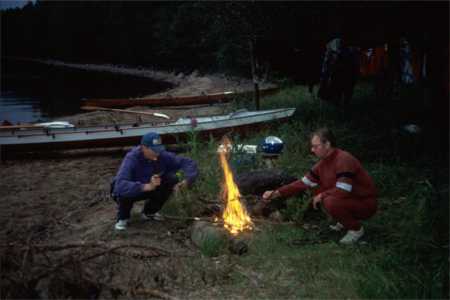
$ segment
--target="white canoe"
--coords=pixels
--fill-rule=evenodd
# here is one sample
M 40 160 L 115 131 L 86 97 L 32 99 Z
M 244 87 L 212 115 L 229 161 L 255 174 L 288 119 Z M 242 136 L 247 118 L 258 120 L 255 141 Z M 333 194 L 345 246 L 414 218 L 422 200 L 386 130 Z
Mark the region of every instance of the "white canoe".
M 109 125 L 105 126 L 62 128 L 31 128 L 0 130 L 0 151 L 5 152 L 62 149 L 120 146 L 138 144 L 141 136 L 151 131 L 159 133 L 162 137 L 164 143 L 172 143 L 178 141 L 181 135 L 186 135 L 194 131 L 204 136 L 228 133 L 244 129 L 253 129 L 268 122 L 286 119 L 293 115 L 295 108 L 278 109 L 255 111 L 238 111 L 225 115 L 191 118 L 183 118 L 171 123 L 139 124 Z

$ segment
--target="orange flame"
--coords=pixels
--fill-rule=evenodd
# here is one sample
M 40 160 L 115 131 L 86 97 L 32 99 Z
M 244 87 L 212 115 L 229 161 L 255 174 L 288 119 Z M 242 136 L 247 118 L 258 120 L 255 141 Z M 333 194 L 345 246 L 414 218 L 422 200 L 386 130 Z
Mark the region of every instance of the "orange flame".
M 220 161 L 224 175 L 224 182 L 222 187 L 223 191 L 222 197 L 227 204 L 223 213 L 224 226 L 231 234 L 235 235 L 247 229 L 251 230 L 254 227 L 250 217 L 247 212 L 246 208 L 241 204 L 241 196 L 238 188 L 234 181 L 233 174 L 229 167 L 227 160 L 227 155 L 228 151 L 231 151 L 230 142 L 228 138 L 224 137 L 223 143 L 225 147 L 219 153 Z

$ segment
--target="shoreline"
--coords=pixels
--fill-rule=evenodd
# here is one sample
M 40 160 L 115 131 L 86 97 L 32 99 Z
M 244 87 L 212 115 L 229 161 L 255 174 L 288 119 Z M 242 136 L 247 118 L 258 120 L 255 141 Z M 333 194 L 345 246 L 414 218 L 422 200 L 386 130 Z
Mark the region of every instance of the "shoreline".
M 219 93 L 227 91 L 240 92 L 251 91 L 254 87 L 253 81 L 250 79 L 235 77 L 229 77 L 223 74 L 206 74 L 202 75 L 196 70 L 189 74 L 185 74 L 181 72 L 171 72 L 142 67 L 133 67 L 124 65 L 104 64 L 93 64 L 71 63 L 53 59 L 45 59 L 23 58 L 17 57 L 14 59 L 26 60 L 56 66 L 92 71 L 96 71 L 107 72 L 117 74 L 129 75 L 152 79 L 158 81 L 163 81 L 173 85 L 171 89 L 161 92 L 143 96 L 142 98 L 148 98 L 166 96 L 196 96 L 213 93 Z M 261 89 L 276 87 L 273 83 L 263 81 L 259 83 Z

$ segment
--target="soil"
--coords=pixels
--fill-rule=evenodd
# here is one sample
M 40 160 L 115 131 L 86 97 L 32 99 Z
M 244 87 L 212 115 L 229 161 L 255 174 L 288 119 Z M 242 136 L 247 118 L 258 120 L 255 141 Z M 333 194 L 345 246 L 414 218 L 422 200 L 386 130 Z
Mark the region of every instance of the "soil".
M 193 281 L 183 271 L 192 256 L 199 256 L 199 250 L 194 247 L 190 241 L 190 223 L 183 221 L 142 221 L 139 214 L 141 202 L 134 208 L 130 228 L 125 232 L 116 232 L 114 228 L 116 209 L 115 202 L 109 197 L 109 183 L 120 165 L 122 154 L 113 154 L 104 156 L 71 157 L 58 159 L 38 159 L 7 162 L 1 166 L 0 175 L 3 179 L 0 184 L 0 188 L 3 192 L 1 204 L 2 260 L 2 277 L 3 295 L 7 297 L 31 298 L 35 292 L 42 298 L 63 298 L 67 296 L 79 298 L 90 298 L 96 295 L 101 298 L 114 298 L 119 295 L 126 296 L 136 292 L 137 287 L 141 286 L 161 292 L 176 290 L 188 292 L 185 281 Z M 112 251 L 110 247 L 123 246 L 122 250 Z M 90 260 L 89 256 L 99 256 Z M 51 249 L 56 246 L 63 249 Z
M 174 219 L 163 222 L 141 220 L 139 213 L 143 203 L 137 203 L 133 211 L 130 226 L 125 232 L 114 231 L 116 205 L 109 195 L 109 184 L 119 167 L 126 150 L 122 149 L 72 151 L 47 158 L 28 157 L 23 159 L 2 162 L 0 166 L 0 188 L 2 192 L 0 204 L 1 260 L 1 274 L 2 297 L 7 298 L 154 298 L 167 299 L 186 298 L 222 298 L 219 286 L 230 280 L 228 275 L 231 256 L 212 258 L 205 257 L 190 239 L 192 220 Z M 213 92 L 229 88 L 240 88 L 244 86 L 241 82 L 230 83 L 225 77 L 153 73 L 157 76 L 168 78 L 179 84 L 169 93 L 186 95 L 192 93 Z M 100 124 L 113 118 L 118 122 L 135 122 L 137 117 L 133 115 L 102 112 L 90 112 L 65 119 L 75 124 L 92 125 Z M 226 112 L 229 106 L 212 107 L 193 107 L 183 110 L 169 109 L 157 110 L 174 118 L 187 115 L 218 114 Z M 195 216 L 205 215 L 205 202 L 214 201 L 215 195 L 211 195 L 211 199 L 196 199 L 192 210 Z M 169 201 L 184 201 L 181 194 Z M 145 121 L 154 121 L 154 117 L 140 116 Z M 136 106 L 133 110 L 144 111 L 149 109 Z
M 205 256 L 191 238 L 194 221 L 179 214 L 162 222 L 142 220 L 140 213 L 144 202 L 137 202 L 132 211 L 130 226 L 123 232 L 114 230 L 116 219 L 116 204 L 109 195 L 110 181 L 116 173 L 125 154 L 123 150 L 112 149 L 107 152 L 68 152 L 60 157 L 26 159 L 3 162 L 0 168 L 0 190 L 3 191 L 0 203 L 0 230 L 3 241 L 0 245 L 2 274 L 1 278 L 2 296 L 6 298 L 46 298 L 114 299 L 133 298 L 186 299 L 223 299 L 222 286 L 232 290 L 231 266 L 238 261 L 240 255 L 231 253 L 214 257 Z M 219 203 L 218 195 L 207 195 L 208 199 L 195 199 L 183 193 L 170 197 L 168 203 L 191 204 L 190 216 L 208 218 L 212 216 L 212 207 Z M 237 293 L 228 295 L 239 300 L 241 294 Z

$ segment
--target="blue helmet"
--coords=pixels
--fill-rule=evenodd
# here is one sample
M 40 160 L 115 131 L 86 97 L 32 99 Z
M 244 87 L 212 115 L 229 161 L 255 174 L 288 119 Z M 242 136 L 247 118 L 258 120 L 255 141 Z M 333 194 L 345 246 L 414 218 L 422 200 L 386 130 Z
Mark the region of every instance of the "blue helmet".
M 270 154 L 279 154 L 282 152 L 284 144 L 282 140 L 279 138 L 275 136 L 269 136 L 265 138 L 264 139 L 260 145 L 261 150 L 263 153 Z

